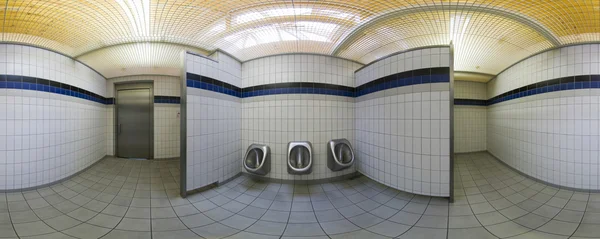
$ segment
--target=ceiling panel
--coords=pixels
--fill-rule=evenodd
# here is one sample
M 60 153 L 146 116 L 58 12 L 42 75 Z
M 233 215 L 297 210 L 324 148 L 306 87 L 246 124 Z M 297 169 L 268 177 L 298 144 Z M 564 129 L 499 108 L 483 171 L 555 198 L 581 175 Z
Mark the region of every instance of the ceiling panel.
M 139 57 L 120 55 L 122 45 L 139 42 L 190 47 L 199 51 L 210 52 L 219 48 L 242 60 L 276 54 L 296 52 L 330 54 L 366 63 L 385 55 L 404 49 L 455 42 L 457 57 L 457 69 L 495 74 L 512 62 L 543 49 L 568 44 L 600 41 L 600 0 L 564 0 L 542 1 L 504 0 L 389 0 L 385 1 L 367 0 L 273 0 L 269 1 L 259 0 L 0 0 L 1 34 L 2 41 L 24 43 L 52 49 L 76 58 L 90 59 L 89 54 L 96 56 L 101 49 L 112 48 L 105 57 L 115 57 L 112 61 L 122 65 L 157 64 L 144 61 L 143 56 L 154 55 L 158 52 L 126 51 Z M 166 60 L 175 52 L 160 51 Z M 165 62 L 148 67 L 172 67 Z M 174 51 L 179 47 L 165 47 Z
M 370 62 L 396 52 L 418 47 L 432 45 L 444 45 L 452 41 L 455 47 L 455 70 L 460 71 L 468 71 L 495 74 L 515 62 L 536 52 L 552 47 L 552 43 L 538 32 L 522 23 L 500 15 L 471 11 L 441 11 L 424 11 L 394 16 L 378 21 L 355 33 L 356 37 L 346 43 L 338 52 L 338 56 L 357 60 L 361 62 Z

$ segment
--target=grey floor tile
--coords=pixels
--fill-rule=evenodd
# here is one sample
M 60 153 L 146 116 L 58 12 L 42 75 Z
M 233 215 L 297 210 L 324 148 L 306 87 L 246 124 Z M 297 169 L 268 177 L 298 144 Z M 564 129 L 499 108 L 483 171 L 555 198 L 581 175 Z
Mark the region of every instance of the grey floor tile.
M 26 210 L 28 211 L 23 211 L 11 212 L 10 214 L 10 218 L 12 221 L 12 223 L 22 223 L 38 221 L 41 219 L 31 210 Z
M 249 232 L 262 234 L 279 236 L 282 235 L 286 227 L 287 223 L 282 223 L 265 221 L 261 221 L 259 220 L 251 226 L 245 230 Z
M 328 235 L 345 233 L 353 231 L 360 230 L 361 229 L 348 220 L 342 219 L 342 220 L 326 222 L 320 223 L 320 224 L 322 228 Z
M 389 221 L 383 221 L 379 223 L 368 228 L 366 229 L 369 231 L 382 235 L 390 237 L 396 237 L 402 234 L 410 229 L 412 227 L 405 225 L 396 223 Z
M 149 238 L 153 235 L 149 232 L 128 231 L 119 230 L 112 230 L 101 239 L 140 239 Z
M 341 234 L 331 235 L 331 238 L 336 239 L 362 239 L 366 238 L 373 239 L 380 239 L 391 238 L 382 235 L 376 234 L 372 232 L 365 230 L 356 230 L 358 231 L 354 231 L 346 233 Z
M 109 228 L 113 228 L 117 226 L 121 219 L 121 217 L 112 216 L 112 215 L 103 214 L 99 214 L 94 217 L 88 221 L 86 223 L 102 227 Z
M 480 227 L 482 226 L 474 215 L 469 215 L 467 216 L 452 216 L 448 218 L 448 227 L 451 228 L 465 228 Z
M 63 215 L 64 214 L 51 206 L 40 209 L 35 209 L 34 211 L 39 218 L 43 220 Z
M 20 237 L 22 239 L 76 239 L 76 238 L 65 234 L 61 232 L 54 232 L 52 233 L 34 236 Z
M 447 234 L 447 229 L 437 229 L 427 228 L 413 227 L 410 229 L 399 237 L 399 238 L 406 239 L 441 239 L 446 238 Z
M 225 225 L 218 223 L 208 225 L 191 229 L 195 232 L 195 233 L 205 238 L 221 238 L 233 235 L 234 234 L 239 232 L 240 230 L 225 226 Z
M 256 219 L 249 218 L 242 216 L 238 215 L 234 215 L 230 217 L 219 222 L 227 226 L 237 229 L 242 230 L 250 226 L 258 220 Z
M 182 205 L 174 207 L 173 208 L 177 216 L 181 217 L 196 214 L 200 212 L 200 211 L 193 206 L 192 204 L 187 204 L 189 205 Z
M 92 218 L 98 214 L 98 213 L 82 207 L 72 211 L 69 213 L 67 215 L 76 219 L 80 221 L 84 222 Z
M 561 235 L 568 236 L 572 235 L 579 225 L 578 223 L 574 223 L 566 222 L 555 220 L 551 220 L 546 224 L 537 229 L 537 230 L 548 233 Z
M 15 230 L 11 224 L 0 224 L 0 235 L 2 235 L 2 237 L 13 238 L 17 238 L 17 234 L 15 231 Z M 26 235 L 22 235 L 20 236 L 24 236 Z
M 324 222 L 335 221 L 339 220 L 344 219 L 344 216 L 340 214 L 337 210 L 333 209 L 332 210 L 320 211 L 316 211 L 315 213 L 316 217 L 319 222 Z
M 177 217 L 177 216 L 172 207 L 170 207 L 158 208 L 156 207 L 151 209 L 151 217 L 152 219 L 171 218 Z
M 205 201 L 200 201 L 193 204 L 192 205 L 197 208 L 200 212 L 205 212 L 213 209 L 219 206 L 217 206 L 217 205 L 208 200 L 203 200 Z
M 251 206 L 248 206 L 241 211 L 238 214 L 243 216 L 256 219 L 260 219 L 264 214 L 267 210 L 268 209 L 259 208 Z
M 411 226 L 416 224 L 418 220 L 419 220 L 421 216 L 420 214 L 415 214 L 401 211 L 399 212 L 387 220 L 389 220 L 398 223 Z
M 41 221 L 35 221 L 37 222 L 33 222 L 18 224 L 13 224 L 14 228 L 19 237 L 26 236 L 31 236 L 45 234 L 53 232 L 55 232 L 56 231 Z
M 344 217 L 348 218 L 352 217 L 365 213 L 365 211 L 354 205 L 353 205 L 337 209 Z
M 560 211 L 562 209 L 546 205 L 544 205 L 534 211 L 533 213 L 544 217 L 551 218 L 555 217 Z
M 125 217 L 130 218 L 146 219 L 150 219 L 151 217 L 151 208 L 147 207 L 129 207 L 126 214 L 125 213 Z
M 117 205 L 109 204 L 102 212 L 102 213 L 115 216 L 123 217 L 127 211 L 128 209 L 128 207 L 121 206 Z
M 121 230 L 138 231 L 150 231 L 151 227 L 150 219 L 141 219 L 123 218 L 116 228 L 117 229 Z
M 86 224 L 88 223 L 83 223 L 73 227 L 61 232 L 74 237 L 83 239 L 92 238 L 98 238 L 106 234 L 110 231 L 110 229 L 99 227 L 94 225 Z
M 152 232 L 161 231 L 174 231 L 186 229 L 188 228 L 182 223 L 180 219 L 176 218 L 162 218 L 164 219 L 156 218 L 158 219 L 153 219 L 151 220 L 152 228 Z
M 545 224 L 551 220 L 551 219 L 545 217 L 539 216 L 536 214 L 530 213 L 514 220 L 513 219 L 514 222 L 523 226 L 531 229 L 535 229 Z
M 279 211 L 271 210 L 267 210 L 265 214 L 260 218 L 260 220 L 276 222 L 287 222 L 289 218 L 290 212 Z
M 231 201 L 227 203 L 222 206 L 220 206 L 224 209 L 229 211 L 233 213 L 237 213 L 244 209 L 247 205 L 236 201 L 231 200 L 233 201 Z
M 473 213 L 470 206 L 468 205 L 452 205 L 452 203 L 449 207 L 449 215 L 452 216 L 462 216 L 473 215 Z
M 582 220 L 584 216 L 584 212 L 577 211 L 573 211 L 564 209 L 559 212 L 559 214 L 553 219 L 569 222 L 580 223 Z
M 284 236 L 291 236 L 295 237 L 300 236 L 310 236 L 308 237 L 325 235 L 325 234 L 318 223 L 310 223 L 296 224 L 288 223 L 288 224 L 284 232 Z
M 152 232 L 152 239 L 170 239 L 174 238 L 181 239 L 197 239 L 202 238 L 190 230 L 186 229 L 182 230 L 180 230 L 164 232 Z
M 69 228 L 73 227 L 82 223 L 82 222 L 65 215 L 64 215 L 57 217 L 46 220 L 44 220 L 45 223 L 52 228 L 57 231 L 62 231 Z
M 508 208 L 504 209 L 503 209 L 499 211 L 502 215 L 511 220 L 521 217 L 527 214 L 528 214 L 528 212 L 515 205 Z
M 347 219 L 349 220 L 354 224 L 362 228 L 367 228 L 383 221 L 384 220 L 380 218 L 368 213 L 366 213 Z
M 218 207 L 218 208 L 213 209 L 206 212 L 204 214 L 213 220 L 218 221 L 220 221 L 233 215 L 235 214 L 222 208 Z
M 296 212 L 292 211 L 290 215 L 288 223 L 316 223 L 317 221 L 316 217 L 314 212 Z
M 320 201 L 313 201 L 312 204 L 313 208 L 315 211 L 319 211 L 335 209 L 335 208 L 331 202 L 327 199 L 328 200 Z
M 511 220 L 505 217 L 505 216 L 498 212 L 491 212 L 489 213 L 485 213 L 476 215 L 476 216 L 481 224 L 485 226 L 496 224 L 509 221 Z
M 400 210 L 407 212 L 418 214 L 423 214 L 427 207 L 427 204 L 425 204 L 414 202 L 410 202 L 403 208 Z
M 200 227 L 214 223 L 214 220 L 211 219 L 203 214 L 195 214 L 187 216 L 181 217 L 180 218 L 181 220 L 187 227 L 192 228 Z
M 532 230 L 517 224 L 513 222 L 503 222 L 505 223 L 495 224 L 497 225 L 486 226 L 486 229 L 496 236 L 502 238 L 518 235 L 526 232 Z
M 546 232 L 537 231 L 533 230 L 535 231 L 530 231 L 510 238 L 513 239 L 530 239 L 534 238 L 547 239 L 566 239 L 570 237 L 553 234 L 545 233 Z M 573 239 L 575 238 L 570 238 Z
M 498 238 L 486 230 L 485 228 L 481 227 L 473 227 L 475 228 L 471 228 L 449 229 L 448 232 L 448 239 L 463 239 L 467 238 L 488 239 L 494 239 Z

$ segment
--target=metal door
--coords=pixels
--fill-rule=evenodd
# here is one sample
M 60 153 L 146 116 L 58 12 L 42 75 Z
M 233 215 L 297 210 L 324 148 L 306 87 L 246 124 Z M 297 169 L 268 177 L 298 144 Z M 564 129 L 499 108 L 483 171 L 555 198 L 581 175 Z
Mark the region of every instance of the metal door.
M 116 126 L 117 156 L 125 158 L 144 158 L 149 159 L 153 157 L 153 97 L 151 88 L 136 88 L 118 87 L 123 89 L 117 89 L 116 106 L 117 113 L 116 116 Z

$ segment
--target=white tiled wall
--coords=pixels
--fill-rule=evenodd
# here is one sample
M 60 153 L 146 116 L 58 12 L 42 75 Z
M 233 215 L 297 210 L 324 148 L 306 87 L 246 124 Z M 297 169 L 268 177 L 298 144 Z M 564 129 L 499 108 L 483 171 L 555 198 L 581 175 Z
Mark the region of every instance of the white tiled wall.
M 449 196 L 450 144 L 449 92 L 450 88 L 448 83 L 435 83 L 401 87 L 378 92 L 356 98 L 355 120 L 356 128 L 356 143 L 355 148 L 358 153 L 359 161 L 358 170 L 365 175 L 389 186 L 405 191 L 420 194 L 438 196 Z M 411 51 L 392 56 L 370 65 L 356 73 L 356 83 L 360 85 L 390 74 L 416 69 L 424 68 L 449 66 L 449 48 L 434 48 Z
M 242 87 L 247 87 L 257 85 L 290 82 L 313 82 L 333 84 L 354 87 L 354 71 L 363 65 L 354 62 L 338 58 L 326 56 L 310 54 L 291 54 L 289 55 L 281 55 L 261 58 L 245 62 L 242 66 Z
M 106 110 L 104 105 L 81 99 L 52 93 L 28 90 L 0 89 L 0 190 L 29 188 L 54 182 L 74 174 L 93 164 L 104 156 L 106 151 L 106 125 L 105 116 Z M 0 44 L 0 74 L 7 74 L 37 77 L 77 86 L 100 95 L 105 95 L 106 91 L 104 78 L 86 66 L 69 58 L 53 52 L 33 47 L 7 44 Z
M 503 72 L 495 79 L 488 83 L 488 97 L 491 98 L 505 92 L 538 82 L 562 77 L 579 75 L 600 74 L 600 44 L 588 44 L 565 47 L 541 53 L 531 57 L 509 68 Z
M 460 153 L 484 151 L 487 149 L 486 144 L 487 140 L 486 136 L 487 132 L 487 107 L 483 106 L 472 106 L 454 105 L 454 147 L 455 153 Z M 459 99 L 468 99 L 487 100 L 487 88 L 486 83 L 462 81 L 454 81 L 454 98 Z
M 355 73 L 356 87 L 388 75 L 418 69 L 438 67 L 445 66 L 449 66 L 450 62 L 448 50 L 447 46 L 446 48 L 430 48 L 405 52 L 405 53 L 393 55 L 378 61 Z
M 487 85 L 486 83 L 466 81 L 454 81 L 454 98 L 461 99 L 467 99 L 486 100 L 488 99 L 487 94 Z
M 563 186 L 585 189 L 600 189 L 600 144 L 600 91 L 596 89 L 580 89 L 540 94 L 499 103 L 488 107 L 488 116 L 487 139 L 488 151 L 504 162 L 524 173 L 547 182 Z M 491 97 L 522 86 L 541 81 L 568 76 L 600 73 L 600 65 L 599 44 L 567 47 L 539 54 L 521 62 L 505 71 L 488 84 L 488 92 Z
M 175 158 L 180 156 L 180 104 L 162 104 L 154 103 L 154 158 Z M 154 96 L 180 96 L 181 86 L 181 77 L 154 75 L 138 75 L 136 76 L 130 76 L 111 78 L 106 81 L 107 97 L 114 97 L 114 84 L 118 82 L 127 82 L 146 81 L 151 80 L 153 83 Z M 107 155 L 114 155 L 115 146 L 114 121 L 114 104 L 107 107 Z
M 271 158 L 272 164 L 271 173 L 265 177 L 289 180 L 308 180 L 329 178 L 355 172 L 354 167 L 338 172 L 332 172 L 327 166 L 326 143 L 331 139 L 347 138 L 354 146 L 354 99 L 349 97 L 319 95 L 315 94 L 284 94 L 245 98 L 242 105 L 242 158 L 247 147 L 252 143 L 266 144 L 270 146 L 272 153 Z M 292 54 L 266 57 L 246 62 L 242 65 L 242 85 L 246 87 L 267 84 L 291 82 L 313 82 L 333 84 L 354 87 L 354 71 L 362 65 L 350 61 L 332 57 L 308 54 Z M 310 141 L 313 147 L 313 170 L 311 174 L 305 175 L 291 175 L 287 173 L 287 144 L 291 141 Z
M 187 165 L 186 169 L 187 173 L 187 191 L 197 189 L 216 182 L 224 181 L 240 173 L 241 156 L 241 99 L 236 97 L 195 88 L 187 87 L 187 103 L 186 107 L 187 117 L 186 126 L 187 134 L 186 155 Z M 187 71 L 197 74 L 206 76 L 235 85 L 239 87 L 241 81 L 240 77 L 241 67 L 240 63 L 224 54 L 218 52 L 212 57 L 218 61 L 213 61 L 202 57 L 190 54 L 186 55 Z
M 487 148 L 487 107 L 483 106 L 466 106 L 454 105 L 454 149 L 455 153 L 461 153 L 485 151 Z
M 242 119 L 242 138 L 243 154 L 249 145 L 254 143 L 270 145 L 271 153 L 271 172 L 265 177 L 289 180 L 308 180 L 329 178 L 355 172 L 355 167 L 336 172 L 331 171 L 327 166 L 326 142 L 333 139 L 346 138 L 354 145 L 354 99 L 347 97 L 305 94 L 286 94 L 284 95 L 276 95 L 246 98 L 243 102 Z M 287 144 L 291 141 L 310 141 L 313 147 L 313 170 L 311 174 L 303 175 L 290 175 L 287 171 Z

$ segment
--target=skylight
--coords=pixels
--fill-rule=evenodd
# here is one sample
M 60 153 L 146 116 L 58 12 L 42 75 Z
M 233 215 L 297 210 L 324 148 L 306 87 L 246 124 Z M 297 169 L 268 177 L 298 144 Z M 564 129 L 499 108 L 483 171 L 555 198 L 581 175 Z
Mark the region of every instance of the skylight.
M 307 16 L 311 15 L 318 16 L 325 16 L 345 20 L 353 21 L 357 23 L 360 21 L 360 17 L 354 14 L 348 12 L 344 12 L 335 10 L 318 9 L 308 8 L 278 8 L 274 9 L 271 9 L 260 11 L 247 12 L 236 16 L 232 19 L 235 24 L 241 24 L 264 19 L 269 18 L 277 17 L 296 16 Z
M 339 29 L 339 25 L 331 23 L 326 23 L 310 21 L 300 21 L 296 23 L 290 22 L 272 24 L 250 29 L 246 29 L 225 37 L 224 40 L 234 45 L 236 48 L 241 49 L 248 48 L 257 45 L 283 41 L 287 41 L 304 40 L 322 42 L 331 42 L 332 35 Z

